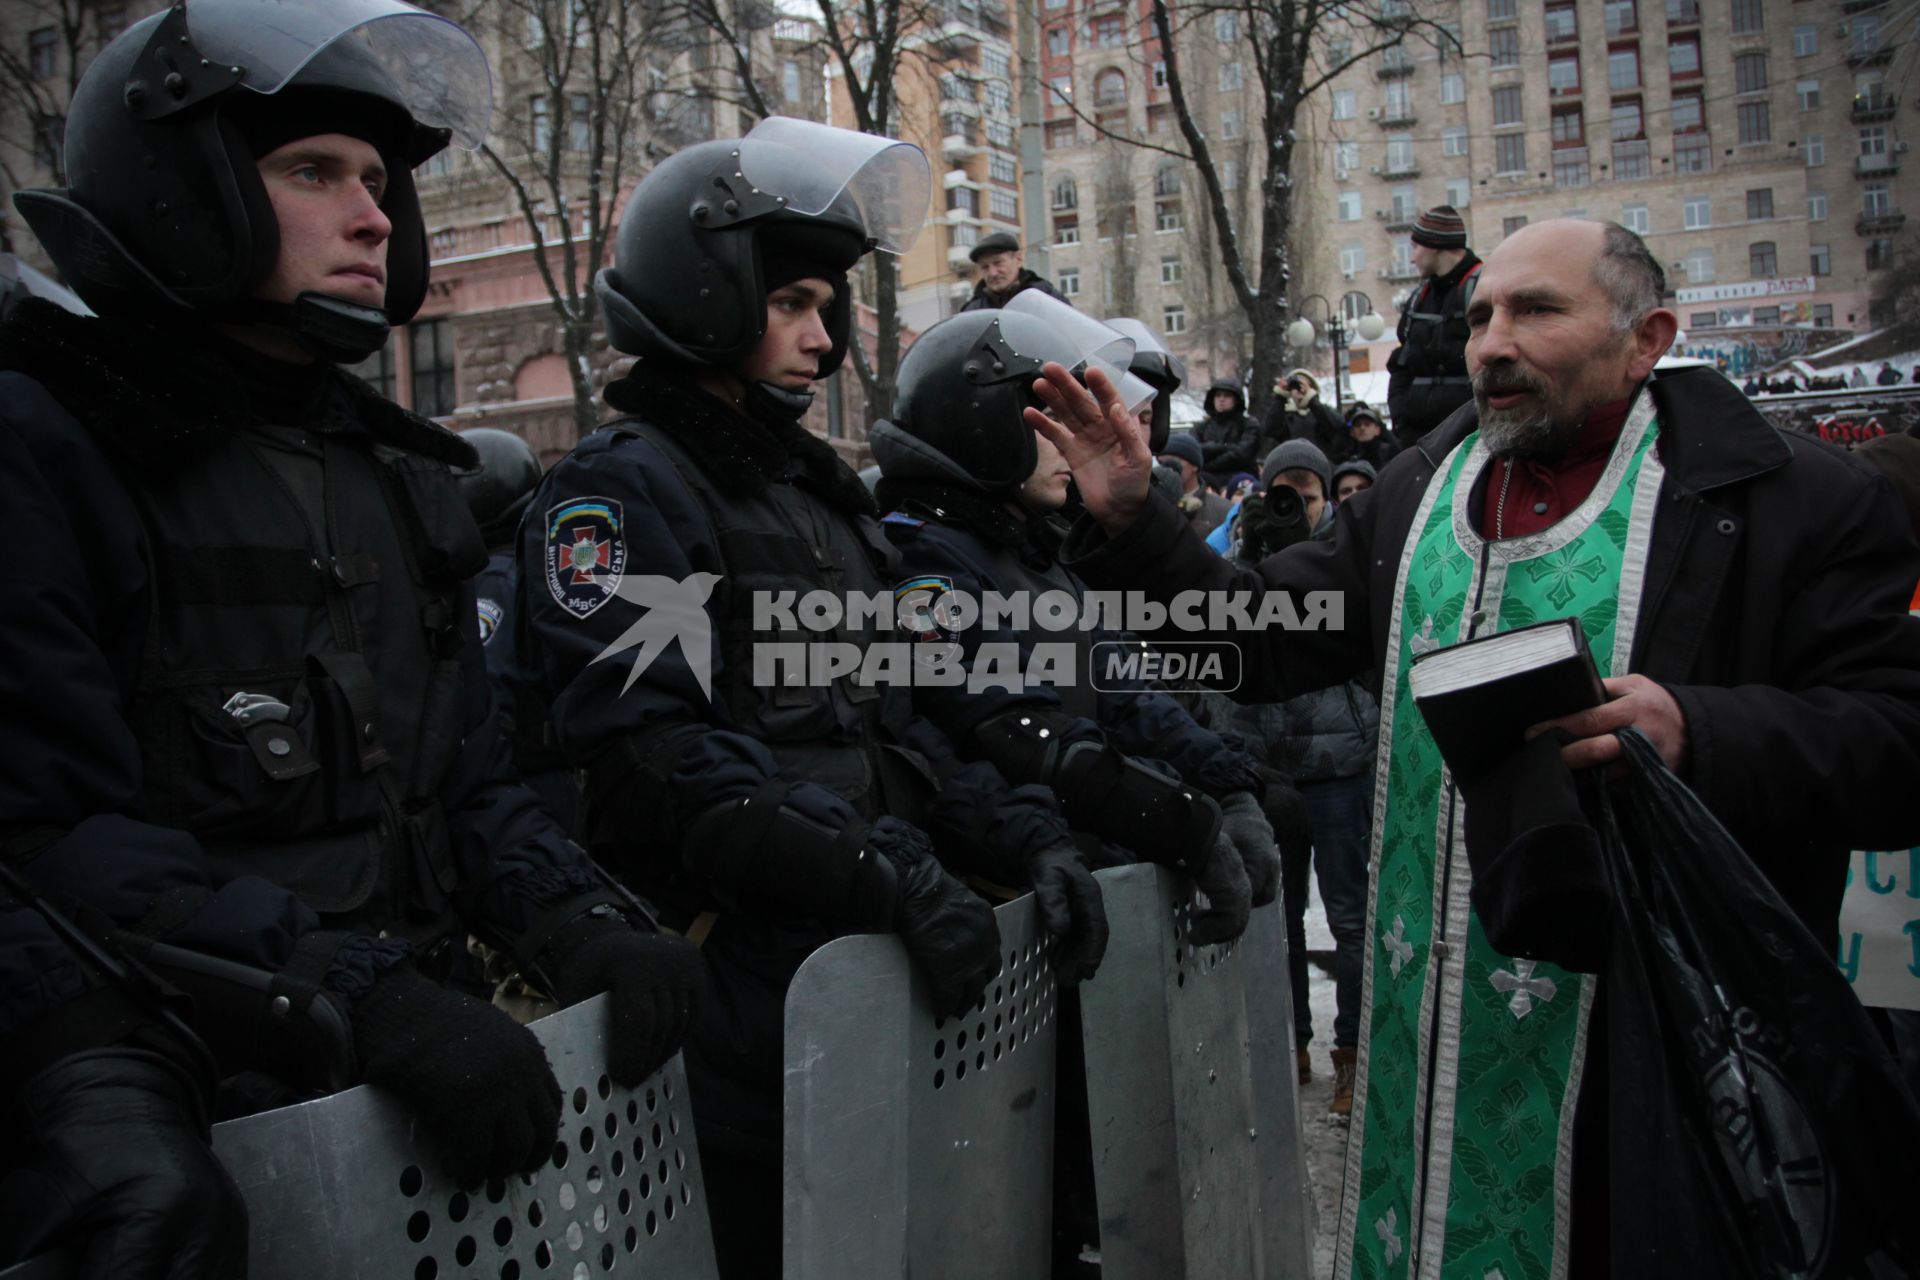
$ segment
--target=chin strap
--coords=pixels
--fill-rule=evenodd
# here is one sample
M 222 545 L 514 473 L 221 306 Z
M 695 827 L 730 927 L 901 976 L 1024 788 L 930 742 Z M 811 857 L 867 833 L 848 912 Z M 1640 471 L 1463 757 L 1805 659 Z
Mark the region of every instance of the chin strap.
M 392 327 L 384 310 L 313 291 L 300 293 L 291 304 L 250 299 L 226 309 L 227 317 L 237 321 L 268 324 L 288 330 L 300 345 L 321 361 L 337 364 L 356 364 L 384 348 Z
M 813 390 L 789 391 L 763 380 L 749 383 L 742 401 L 742 408 L 753 418 L 785 422 L 796 421 L 810 409 L 815 397 Z

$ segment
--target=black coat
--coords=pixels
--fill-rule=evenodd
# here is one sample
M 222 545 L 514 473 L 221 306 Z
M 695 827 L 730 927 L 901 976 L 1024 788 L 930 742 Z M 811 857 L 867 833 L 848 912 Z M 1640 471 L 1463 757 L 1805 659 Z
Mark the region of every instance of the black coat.
M 1024 267 L 1018 275 L 1012 288 L 1003 294 L 988 291 L 984 279 L 977 281 L 973 294 L 961 308 L 962 312 L 986 309 L 997 309 L 1003 307 L 1019 293 L 1032 289 L 1064 302 L 1068 302 L 1049 281 Z
M 1266 451 L 1290 439 L 1305 439 L 1316 445 L 1331 461 L 1347 443 L 1348 433 L 1337 412 L 1317 395 L 1300 411 L 1294 410 L 1285 395 L 1277 395 L 1270 405 L 1266 419 L 1264 447 Z M 1258 461 L 1264 462 L 1264 451 Z

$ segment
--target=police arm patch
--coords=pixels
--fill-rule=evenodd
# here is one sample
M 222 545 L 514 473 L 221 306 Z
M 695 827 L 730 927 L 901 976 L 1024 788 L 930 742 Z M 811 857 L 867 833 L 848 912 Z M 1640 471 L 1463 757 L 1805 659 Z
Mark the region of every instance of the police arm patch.
M 596 495 L 567 500 L 547 511 L 544 556 L 545 577 L 551 595 L 564 611 L 581 620 L 589 617 L 611 599 L 624 573 L 626 554 L 622 504 L 617 500 Z

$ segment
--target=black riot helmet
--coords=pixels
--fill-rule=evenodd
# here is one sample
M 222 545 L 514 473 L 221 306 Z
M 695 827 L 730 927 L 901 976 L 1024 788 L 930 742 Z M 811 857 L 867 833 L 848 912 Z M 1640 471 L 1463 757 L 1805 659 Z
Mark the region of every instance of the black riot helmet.
M 463 27 L 399 0 L 314 0 L 266 5 L 259 0 L 185 0 L 130 27 L 100 52 L 77 87 L 69 109 L 64 146 L 68 189 L 21 191 L 14 202 L 81 297 L 100 314 L 139 314 L 160 323 L 184 311 L 219 320 L 285 325 L 314 355 L 338 362 L 358 361 L 384 345 L 389 325 L 410 321 L 426 295 L 428 243 L 410 170 L 452 142 L 474 149 L 484 139 L 491 113 L 491 75 L 484 54 Z M 280 230 L 255 161 L 287 141 L 327 133 L 346 133 L 375 145 L 390 171 L 380 207 L 390 221 L 385 305 L 377 309 L 314 292 L 282 305 L 251 297 L 277 265 Z
M 1150 430 L 1150 450 L 1156 457 L 1163 451 L 1171 433 L 1171 397 L 1185 381 L 1186 369 L 1183 361 L 1169 349 L 1159 334 L 1141 321 L 1133 318 L 1112 318 L 1105 321 L 1109 326 L 1133 340 L 1136 348 L 1128 371 L 1155 390 Z
M 766 331 L 766 295 L 782 283 L 807 276 L 825 277 L 835 286 L 836 299 L 826 318 L 833 349 L 820 361 L 819 378 L 834 372 L 844 358 L 853 313 L 844 274 L 868 250 L 900 254 L 912 245 L 924 223 L 932 173 L 923 151 L 909 143 L 784 117 L 769 117 L 742 139 L 711 141 L 686 148 L 662 161 L 633 191 L 617 233 L 614 267 L 603 269 L 595 282 L 611 345 L 620 351 L 681 365 L 728 368 L 752 353 Z
M 461 475 L 459 481 L 462 494 L 489 548 L 506 545 L 513 541 L 519 520 L 541 477 L 543 471 L 535 452 L 520 436 L 497 428 L 475 428 L 462 432 L 460 437 L 475 448 L 479 457 L 479 469 Z
M 1023 409 L 1043 405 L 1031 389 L 1044 364 L 1055 361 L 1072 370 L 1094 363 L 1118 381 L 1129 353 L 1127 341 L 1108 329 L 1101 349 L 1092 352 L 1084 339 L 1021 312 L 985 309 L 962 313 L 933 325 L 914 342 L 901 363 L 892 418 L 875 423 L 869 440 L 884 477 L 891 481 L 931 481 L 961 484 L 995 498 L 1011 499 L 1038 463 L 1033 429 L 1024 419 Z

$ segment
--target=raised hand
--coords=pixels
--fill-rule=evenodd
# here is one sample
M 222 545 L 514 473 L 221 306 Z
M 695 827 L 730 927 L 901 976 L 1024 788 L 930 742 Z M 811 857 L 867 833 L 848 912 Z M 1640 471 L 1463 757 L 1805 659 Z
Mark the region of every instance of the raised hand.
M 1130 414 L 1113 383 L 1097 368 L 1088 369 L 1085 387 L 1063 366 L 1049 361 L 1032 387 L 1049 411 L 1028 407 L 1025 420 L 1058 448 L 1071 469 L 1086 509 L 1110 535 L 1129 527 L 1147 500 L 1153 462 L 1146 429 Z

